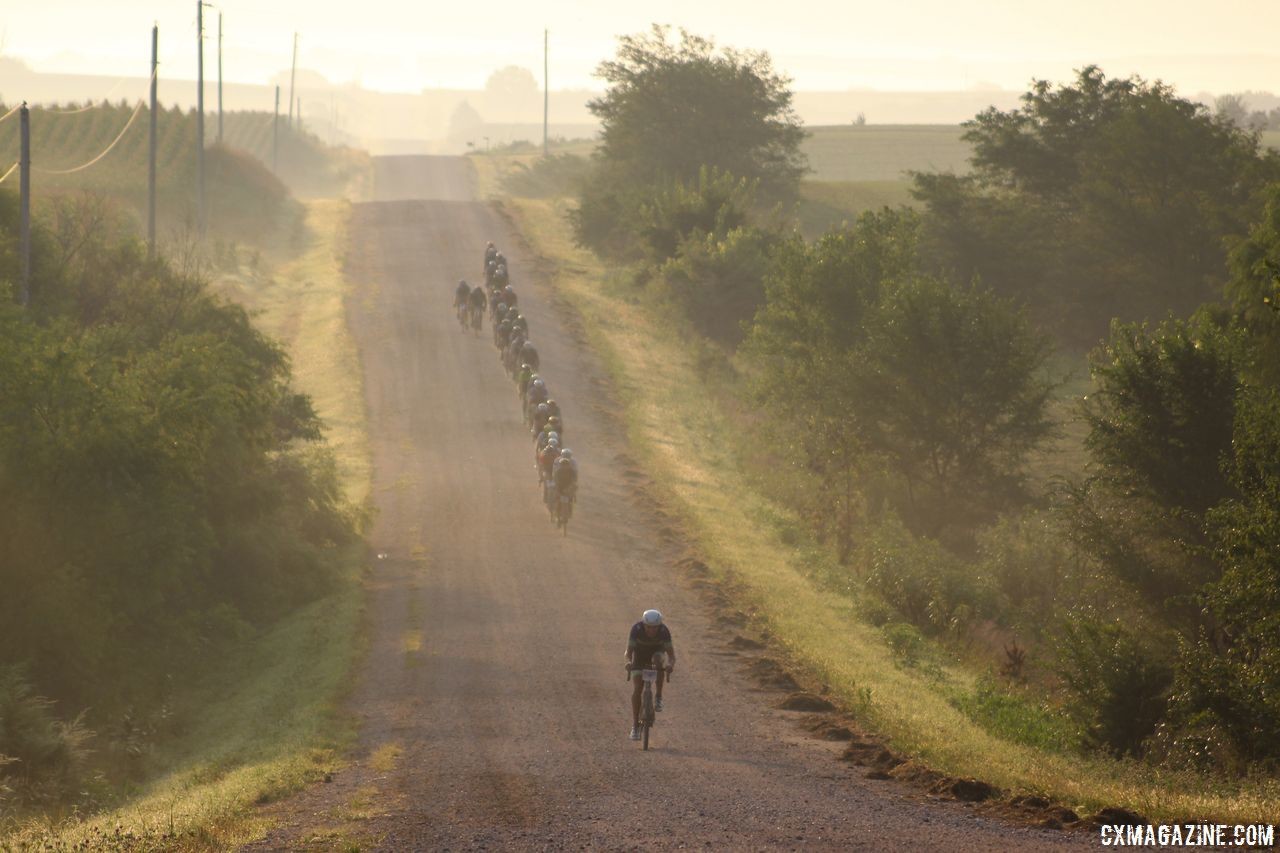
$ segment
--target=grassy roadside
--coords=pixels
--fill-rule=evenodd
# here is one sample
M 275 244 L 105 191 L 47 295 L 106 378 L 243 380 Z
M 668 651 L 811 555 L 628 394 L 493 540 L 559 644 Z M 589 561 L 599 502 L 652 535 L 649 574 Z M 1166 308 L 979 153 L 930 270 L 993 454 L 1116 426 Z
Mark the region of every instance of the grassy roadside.
M 361 583 L 363 548 L 352 548 L 348 561 L 350 569 L 334 593 L 287 616 L 176 696 L 172 711 L 178 729 L 157 747 L 147 764 L 160 769 L 122 806 L 81 822 L 76 816 L 25 825 L 8 837 L 0 837 L 0 849 L 31 847 L 150 850 L 224 850 L 259 836 L 265 828 L 253 808 L 297 789 L 334 768 L 354 733 L 354 724 L 336 710 L 361 647 L 358 638 L 363 599 Z M 214 286 L 256 312 L 258 326 L 285 346 L 292 358 L 295 386 L 311 395 L 326 424 L 344 488 L 352 504 L 366 505 L 371 475 L 357 352 L 346 331 L 342 305 L 346 289 L 340 261 L 350 206 L 341 200 L 308 203 L 306 244 L 271 275 L 225 276 Z
M 693 546 L 744 611 L 754 614 L 796 666 L 829 685 L 834 696 L 868 728 L 885 736 L 895 748 L 948 775 L 977 777 L 1012 792 L 1042 794 L 1086 814 L 1109 805 L 1129 808 L 1156 820 L 1206 816 L 1230 822 L 1280 821 L 1280 785 L 1274 780 L 1230 784 L 1156 770 L 1140 764 L 1045 751 L 1001 740 L 954 707 L 949 697 L 974 691 L 975 674 L 944 662 L 926 669 L 901 666 L 880 632 L 858 619 L 855 594 L 819 583 L 826 556 L 806 547 L 800 520 L 754 491 L 723 438 L 733 427 L 727 416 L 706 402 L 718 397 L 706 384 L 684 327 L 610 286 L 611 276 L 595 257 L 573 245 L 565 220 L 566 200 L 516 199 L 502 202 L 518 230 L 551 267 L 554 285 L 581 317 L 591 343 L 612 376 L 624 406 L 629 438 L 637 458 L 659 484 L 664 503 L 682 519 Z M 477 158 L 483 188 L 499 167 Z

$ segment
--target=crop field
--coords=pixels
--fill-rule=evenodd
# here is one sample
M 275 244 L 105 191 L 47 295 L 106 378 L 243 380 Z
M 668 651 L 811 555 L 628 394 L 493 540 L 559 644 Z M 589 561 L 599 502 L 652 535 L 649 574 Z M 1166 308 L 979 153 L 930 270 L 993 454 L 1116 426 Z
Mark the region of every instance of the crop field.
M 971 146 L 960 139 L 963 129 L 955 125 L 850 125 L 808 127 L 809 136 L 801 146 L 813 170 L 808 177 L 816 181 L 901 181 L 908 170 L 953 170 L 959 173 L 967 172 Z
M 114 195 L 136 205 L 145 198 L 149 113 L 123 102 L 81 110 L 72 105 L 60 108 L 31 108 L 32 193 L 37 199 L 46 192 L 89 190 Z M 194 190 L 196 117 L 194 112 L 160 107 L 157 113 L 157 183 L 162 209 L 174 203 L 174 196 L 189 196 Z M 342 161 L 313 136 L 288 130 L 283 119 L 280 128 L 278 177 L 297 192 L 317 183 L 341 183 L 360 165 Z M 272 160 L 272 114 L 261 112 L 237 112 L 224 115 L 224 139 L 227 146 L 243 151 L 269 167 Z M 19 151 L 19 122 L 16 114 L 0 124 L 0 176 L 17 160 Z M 216 114 L 206 114 L 205 139 L 212 146 L 216 136 Z M 92 166 L 65 175 L 59 172 L 79 168 L 106 150 L 119 137 L 114 147 Z M 17 187 L 16 171 L 3 185 Z M 0 104 L 0 116 L 9 110 Z

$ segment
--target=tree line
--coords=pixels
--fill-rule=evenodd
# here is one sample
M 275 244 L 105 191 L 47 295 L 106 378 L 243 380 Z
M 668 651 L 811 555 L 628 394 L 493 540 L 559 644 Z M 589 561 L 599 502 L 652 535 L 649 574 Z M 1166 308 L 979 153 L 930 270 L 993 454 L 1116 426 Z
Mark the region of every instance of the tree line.
M 310 399 L 291 388 L 288 356 L 254 327 L 245 310 L 214 295 L 193 256 L 151 257 L 127 220 L 67 199 L 52 206 L 33 228 L 32 300 L 24 309 L 16 303 L 18 203 L 14 193 L 0 193 L 0 781 L 0 801 L 6 789 L 18 804 L 80 796 L 88 771 L 84 750 L 88 730 L 107 732 L 157 716 L 178 688 L 242 641 L 300 604 L 324 595 L 345 570 L 362 528 L 361 514 L 347 505 Z M 107 738 L 97 745 L 96 769 L 122 761 L 126 738 Z

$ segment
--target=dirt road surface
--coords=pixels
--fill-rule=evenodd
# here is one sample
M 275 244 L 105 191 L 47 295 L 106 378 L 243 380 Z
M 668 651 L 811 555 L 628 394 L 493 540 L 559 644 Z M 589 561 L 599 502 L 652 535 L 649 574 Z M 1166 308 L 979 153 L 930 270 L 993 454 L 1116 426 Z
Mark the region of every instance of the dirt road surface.
M 900 782 L 867 780 L 866 769 L 836 759 L 842 746 L 807 737 L 791 713 L 774 709 L 781 695 L 760 689 L 743 674 L 748 657 L 727 647 L 731 637 L 676 568 L 673 549 L 640 503 L 597 363 L 573 338 L 501 217 L 471 197 L 471 164 L 455 158 L 399 157 L 376 160 L 376 201 L 355 206 L 348 259 L 350 324 L 362 356 L 375 469 L 377 520 L 371 543 L 380 554 L 371 579 L 369 651 L 348 703 L 362 726 L 353 762 L 324 783 L 263 810 L 280 823 L 254 850 L 348 846 L 392 850 L 527 849 L 646 849 L 694 846 L 727 849 L 936 849 L 949 851 L 1094 847 L 1085 836 L 1004 824 L 957 802 L 935 802 Z M 566 539 L 554 531 L 538 499 L 531 447 L 515 395 L 488 336 L 461 332 L 449 306 L 457 279 L 478 277 L 487 238 L 504 250 L 551 391 L 564 407 L 567 443 L 581 460 L 580 502 Z M 665 612 L 680 661 L 648 753 L 629 740 L 629 691 L 622 668 L 627 630 L 649 606 Z

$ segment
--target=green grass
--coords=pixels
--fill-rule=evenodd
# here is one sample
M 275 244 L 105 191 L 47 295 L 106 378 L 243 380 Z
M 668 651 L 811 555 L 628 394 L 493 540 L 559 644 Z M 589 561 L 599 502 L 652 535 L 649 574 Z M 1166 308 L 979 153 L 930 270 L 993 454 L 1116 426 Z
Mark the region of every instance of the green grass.
M 882 632 L 861 620 L 857 586 L 838 589 L 814 579 L 813 552 L 784 531 L 804 528 L 794 513 L 762 496 L 743 473 L 725 437 L 735 425 L 716 404 L 717 388 L 708 385 L 686 328 L 615 286 L 597 259 L 574 246 L 564 217 L 567 200 L 512 199 L 506 204 L 518 228 L 552 267 L 554 284 L 581 316 L 590 342 L 612 377 L 622 401 L 630 446 L 659 487 L 664 504 L 682 520 L 695 548 L 740 608 L 754 615 L 796 667 L 830 686 L 833 697 L 898 748 L 944 773 L 979 777 L 1009 791 L 1044 794 L 1086 813 L 1110 805 L 1123 805 L 1156 819 L 1211 815 L 1227 821 L 1280 821 L 1280 783 L 1274 780 L 1226 783 L 1098 757 L 1063 754 L 1025 743 L 1034 736 L 1010 736 L 1006 710 L 987 701 L 962 711 L 954 697 L 979 695 L 979 677 L 965 668 L 945 661 L 927 667 L 905 666 Z
M 903 181 L 907 170 L 926 171 L 953 170 L 959 173 L 967 172 L 971 146 L 960 139 L 962 128 L 954 125 L 845 125 L 806 127 L 810 135 L 801 146 L 812 170 L 808 178 L 822 182 Z
M 127 801 L 112 810 L 83 819 L 64 815 L 29 821 L 0 839 L 0 849 L 42 845 L 155 850 L 224 850 L 258 837 L 267 829 L 255 806 L 284 796 L 334 769 L 354 734 L 354 723 L 337 712 L 360 648 L 363 547 L 349 553 L 349 571 L 332 594 L 288 615 L 233 655 L 216 671 L 196 674 L 194 682 L 177 686 L 173 712 L 181 727 L 174 738 L 159 743 L 149 765 L 153 772 Z M 350 205 L 333 201 L 308 204 L 306 240 L 299 253 L 282 252 L 275 268 L 224 275 L 215 285 L 226 295 L 244 300 L 255 313 L 258 326 L 283 343 L 291 354 L 296 387 L 312 395 L 333 447 L 348 500 L 363 506 L 369 498 L 371 473 L 358 359 L 342 313 L 346 286 L 339 269 Z

